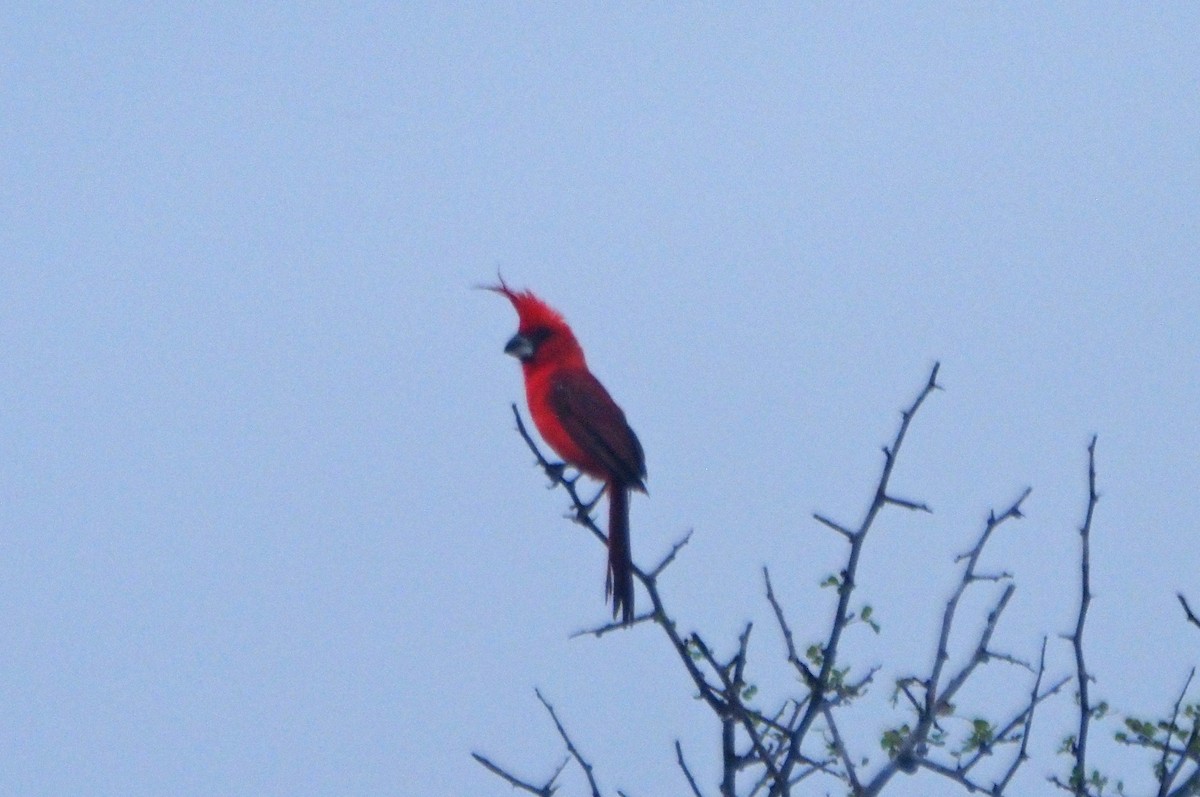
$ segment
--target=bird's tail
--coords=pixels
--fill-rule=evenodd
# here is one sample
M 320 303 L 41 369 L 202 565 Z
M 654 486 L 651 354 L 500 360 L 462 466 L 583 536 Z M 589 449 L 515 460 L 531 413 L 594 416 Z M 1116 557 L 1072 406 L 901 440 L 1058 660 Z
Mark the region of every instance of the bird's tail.
M 634 590 L 629 528 L 629 488 L 621 483 L 610 482 L 608 486 L 609 493 L 608 570 L 606 582 L 606 596 L 612 596 L 614 618 L 619 616 L 623 624 L 631 623 L 634 616 Z

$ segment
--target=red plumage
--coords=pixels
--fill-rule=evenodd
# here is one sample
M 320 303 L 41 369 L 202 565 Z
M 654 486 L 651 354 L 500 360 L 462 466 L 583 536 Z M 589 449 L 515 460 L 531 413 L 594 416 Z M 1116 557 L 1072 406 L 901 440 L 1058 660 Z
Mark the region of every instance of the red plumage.
M 529 291 L 513 291 L 503 281 L 488 288 L 509 298 L 519 316 L 518 332 L 504 349 L 521 361 L 529 410 L 540 435 L 567 464 L 603 483 L 609 499 L 608 566 L 605 595 L 612 595 L 614 616 L 628 625 L 634 617 L 634 595 L 629 528 L 629 490 L 645 491 L 644 479 L 646 475 L 643 451 L 622 410 L 588 368 L 581 346 L 560 314 Z

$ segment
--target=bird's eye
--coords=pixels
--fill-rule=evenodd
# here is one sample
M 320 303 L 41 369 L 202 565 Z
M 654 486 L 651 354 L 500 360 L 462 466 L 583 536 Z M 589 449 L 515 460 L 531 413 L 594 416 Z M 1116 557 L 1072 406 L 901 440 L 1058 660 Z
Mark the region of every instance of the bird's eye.
M 535 350 L 546 340 L 553 334 L 551 330 L 544 327 L 538 327 L 527 332 L 525 336 L 533 346 Z

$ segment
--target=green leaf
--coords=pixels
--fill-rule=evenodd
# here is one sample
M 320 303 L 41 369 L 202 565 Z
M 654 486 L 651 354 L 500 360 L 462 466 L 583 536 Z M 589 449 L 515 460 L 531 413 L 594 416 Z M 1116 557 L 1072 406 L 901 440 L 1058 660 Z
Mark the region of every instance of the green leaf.
M 911 733 L 911 729 L 907 723 L 898 728 L 885 731 L 881 738 L 880 742 L 882 749 L 886 751 L 890 758 L 895 758 L 901 748 Z
M 994 729 L 990 722 L 985 719 L 977 718 L 972 721 L 972 731 L 963 748 L 964 753 L 974 751 L 986 747 L 991 744 L 994 739 Z

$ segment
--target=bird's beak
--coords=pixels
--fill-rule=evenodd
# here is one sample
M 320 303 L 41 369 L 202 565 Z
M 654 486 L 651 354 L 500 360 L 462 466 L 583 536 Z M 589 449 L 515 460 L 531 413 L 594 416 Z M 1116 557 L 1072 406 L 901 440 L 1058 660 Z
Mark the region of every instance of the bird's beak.
M 534 353 L 534 344 L 529 338 L 517 333 L 507 343 L 504 349 L 504 352 L 515 357 L 519 360 L 523 361 L 531 357 Z

